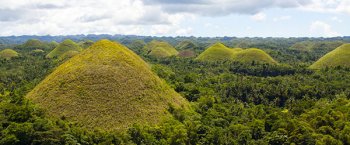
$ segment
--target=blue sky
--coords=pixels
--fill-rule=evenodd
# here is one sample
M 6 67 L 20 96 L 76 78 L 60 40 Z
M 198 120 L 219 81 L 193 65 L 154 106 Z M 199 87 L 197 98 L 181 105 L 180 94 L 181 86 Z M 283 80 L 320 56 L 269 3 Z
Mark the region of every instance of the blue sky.
M 86 34 L 127 34 L 161 36 L 207 36 L 211 37 L 220 36 L 253 37 L 323 37 L 346 36 L 350 36 L 350 0 L 240 0 L 127 0 L 83 0 L 52 0 L 48 1 L 38 0 L 12 0 L 10 1 L 0 0 L 0 36 L 19 35 L 63 35 Z

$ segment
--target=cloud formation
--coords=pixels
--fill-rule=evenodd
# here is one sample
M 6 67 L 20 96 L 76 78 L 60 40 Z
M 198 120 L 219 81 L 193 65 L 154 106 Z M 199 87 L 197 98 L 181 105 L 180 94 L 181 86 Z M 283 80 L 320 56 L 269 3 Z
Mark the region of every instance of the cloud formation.
M 87 34 L 89 33 L 100 34 L 104 33 L 109 34 L 127 34 L 150 35 L 191 35 L 195 30 L 196 26 L 181 26 L 181 24 L 194 18 L 203 17 L 215 18 L 235 14 L 243 15 L 258 21 L 266 20 L 266 15 L 263 10 L 276 8 L 280 9 L 291 8 L 308 11 L 313 11 L 325 13 L 341 13 L 350 14 L 350 0 L 102 0 L 98 1 L 94 0 L 51 0 L 47 1 L 39 0 L 0 0 L 0 35 L 48 35 Z M 285 20 L 290 18 L 285 17 L 281 17 L 270 20 Z
M 337 32 L 333 30 L 331 26 L 328 24 L 324 22 L 320 21 L 314 21 L 310 26 L 310 30 L 314 35 L 318 36 L 322 36 L 331 37 L 340 36 L 340 33 Z
M 299 7 L 310 4 L 312 0 L 187 0 L 189 1 L 182 0 L 178 1 L 172 0 L 146 0 L 143 2 L 147 5 L 152 5 L 161 6 L 162 10 L 168 13 L 192 13 L 205 16 L 213 16 L 228 15 L 233 13 L 242 14 L 255 14 L 265 9 L 272 8 L 294 8 Z

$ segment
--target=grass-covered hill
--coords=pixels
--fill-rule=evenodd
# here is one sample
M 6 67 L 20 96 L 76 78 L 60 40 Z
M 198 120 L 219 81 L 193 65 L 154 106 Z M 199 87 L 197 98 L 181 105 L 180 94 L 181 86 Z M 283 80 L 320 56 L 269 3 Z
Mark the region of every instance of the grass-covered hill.
M 100 128 L 104 130 L 123 130 L 129 127 L 135 123 L 146 124 L 156 124 L 160 122 L 165 118 L 172 117 L 168 110 L 170 105 L 176 108 L 180 107 L 189 108 L 189 103 L 152 72 L 148 64 L 137 55 L 126 47 L 118 43 L 112 42 L 108 40 L 101 40 L 79 54 L 59 66 L 53 73 L 48 76 L 26 96 L 40 107 L 47 110 L 49 115 L 56 117 L 65 118 L 71 121 L 75 121 L 83 125 L 88 128 Z
M 179 51 L 179 52 L 178 56 L 183 58 L 187 58 L 194 57 L 196 56 L 196 52 L 194 50 L 190 49 L 185 49 L 187 50 L 183 50 Z
M 248 48 L 250 49 L 245 49 L 234 53 L 233 60 L 234 61 L 242 62 L 244 63 L 257 62 L 273 64 L 277 64 L 277 62 L 268 54 L 262 50 L 261 49 L 253 48 Z
M 138 54 L 141 54 L 143 49 L 146 44 L 143 40 L 134 40 L 129 44 L 127 45 L 129 49 L 130 49 Z
M 262 50 L 255 48 L 244 49 L 238 48 L 229 48 L 224 45 L 221 43 L 215 43 L 215 44 L 211 46 L 199 55 L 195 60 L 211 62 L 220 61 L 235 61 L 244 63 L 257 62 L 275 64 L 277 63 L 272 57 Z
M 79 52 L 82 51 L 82 48 L 77 44 L 73 41 L 69 39 L 67 39 L 62 42 L 54 49 L 48 54 L 47 54 L 46 58 L 58 58 L 64 54 L 69 51 L 75 51 Z
M 37 49 L 47 50 L 51 48 L 50 45 L 37 39 L 30 39 L 28 40 L 23 44 L 16 47 L 16 49 L 23 50 L 32 50 L 30 51 Z
M 143 49 L 146 54 L 154 57 L 161 58 L 167 57 L 174 56 L 178 55 L 178 51 L 171 45 L 168 43 L 164 41 L 158 41 L 154 40 L 150 42 L 149 42 Z
M 300 51 L 303 52 L 328 51 L 332 50 L 342 45 L 344 43 L 340 41 L 300 41 L 302 42 L 298 42 L 292 45 L 289 49 L 294 50 Z
M 320 59 L 310 66 L 310 68 L 315 69 L 319 69 L 329 67 L 335 67 L 339 66 L 344 67 L 350 67 L 350 44 L 343 44 L 343 45 L 328 53 L 322 57 Z
M 19 55 L 17 52 L 11 49 L 5 49 L 1 51 L 0 52 L 0 59 L 4 59 L 9 60 L 12 58 L 20 56 Z
M 186 40 L 182 41 L 177 45 L 176 46 L 177 49 L 180 50 L 195 49 L 198 47 L 196 44 L 189 40 Z
M 78 44 L 80 47 L 85 49 L 91 46 L 92 44 L 93 46 L 94 41 L 90 40 L 83 40 L 85 41 L 80 41 Z
M 208 48 L 197 57 L 196 60 L 203 61 L 219 61 L 232 60 L 234 53 L 236 50 L 237 49 L 232 49 L 225 46 L 224 44 L 220 43 L 215 43 Z

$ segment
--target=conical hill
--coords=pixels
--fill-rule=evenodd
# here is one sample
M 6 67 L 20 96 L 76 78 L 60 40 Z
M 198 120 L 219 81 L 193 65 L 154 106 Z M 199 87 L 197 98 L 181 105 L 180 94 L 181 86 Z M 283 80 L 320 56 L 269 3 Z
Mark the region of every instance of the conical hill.
M 344 67 L 350 67 L 350 44 L 348 43 L 349 44 L 344 44 L 340 46 L 334 50 L 328 53 L 322 57 L 320 59 L 310 66 L 311 69 L 319 69 L 329 67 L 335 67 L 339 66 Z
M 107 40 L 100 40 L 87 49 L 67 61 L 58 67 L 53 73 L 48 76 L 26 96 L 40 107 L 47 110 L 48 114 L 55 117 L 63 117 L 71 121 L 75 121 L 83 125 L 88 128 L 100 128 L 104 130 L 124 130 L 135 123 L 157 124 L 163 119 L 171 116 L 168 110 L 169 106 L 178 107 L 189 108 L 188 102 L 172 89 L 163 81 L 150 70 L 149 65 L 144 62 L 141 58 L 123 45 Z

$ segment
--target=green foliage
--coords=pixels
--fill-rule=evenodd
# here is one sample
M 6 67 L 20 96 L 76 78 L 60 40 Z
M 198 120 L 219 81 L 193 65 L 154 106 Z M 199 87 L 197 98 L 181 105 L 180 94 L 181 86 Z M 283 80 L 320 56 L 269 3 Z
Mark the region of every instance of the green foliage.
M 60 66 L 54 61 L 45 59 L 44 54 L 33 54 L 32 50 L 18 49 L 18 46 L 7 46 L 1 48 L 15 48 L 22 56 L 10 61 L 0 60 L 0 144 L 145 144 L 279 144 L 350 144 L 350 122 L 349 118 L 350 94 L 350 69 L 340 67 L 330 67 L 315 71 L 308 68 L 309 64 L 321 55 L 335 48 L 330 48 L 338 44 L 339 39 L 346 41 L 346 38 L 290 38 L 286 39 L 282 38 L 184 38 L 180 37 L 175 38 L 161 37 L 173 45 L 188 39 L 199 45 L 194 51 L 199 52 L 209 45 L 216 41 L 222 41 L 228 46 L 239 46 L 243 48 L 261 48 L 279 61 L 279 65 L 255 62 L 248 63 L 225 61 L 209 62 L 195 61 L 191 58 L 172 57 L 159 59 L 142 54 L 148 64 L 122 45 L 104 41 L 91 49 L 90 48 Z M 92 120 L 80 117 L 81 121 L 75 121 L 69 116 L 54 116 L 52 112 L 41 105 L 48 105 L 53 106 L 64 103 L 68 104 L 56 110 L 61 113 L 68 113 L 63 109 L 71 109 L 71 113 L 77 115 L 93 115 L 96 120 L 106 118 L 97 125 L 113 124 L 112 126 L 124 124 L 117 121 L 127 118 L 130 123 L 127 129 L 119 130 L 111 130 L 102 128 L 96 129 L 89 128 L 85 123 Z M 29 101 L 23 97 L 36 86 L 44 89 L 34 89 L 38 95 L 47 95 L 48 103 L 39 103 Z M 303 41 L 309 41 L 313 43 L 313 48 L 309 51 L 302 51 L 290 49 L 293 44 Z M 143 44 L 132 48 L 135 53 L 143 52 Z M 168 86 L 170 86 L 192 103 L 189 104 L 176 93 Z M 123 42 L 129 45 L 136 39 L 124 38 Z M 162 118 L 154 124 L 149 122 L 150 118 Z M 152 40 L 148 37 L 136 37 L 147 42 Z M 133 122 L 135 116 L 148 118 Z M 160 114 L 148 114 L 141 111 L 153 111 Z M 162 81 L 154 74 L 165 80 L 169 85 Z M 107 112 L 109 108 L 113 108 L 112 114 Z M 81 107 L 82 103 L 89 105 Z M 190 104 L 192 109 L 186 109 Z M 171 100 L 171 93 L 175 97 Z M 150 65 L 153 72 L 149 70 Z

